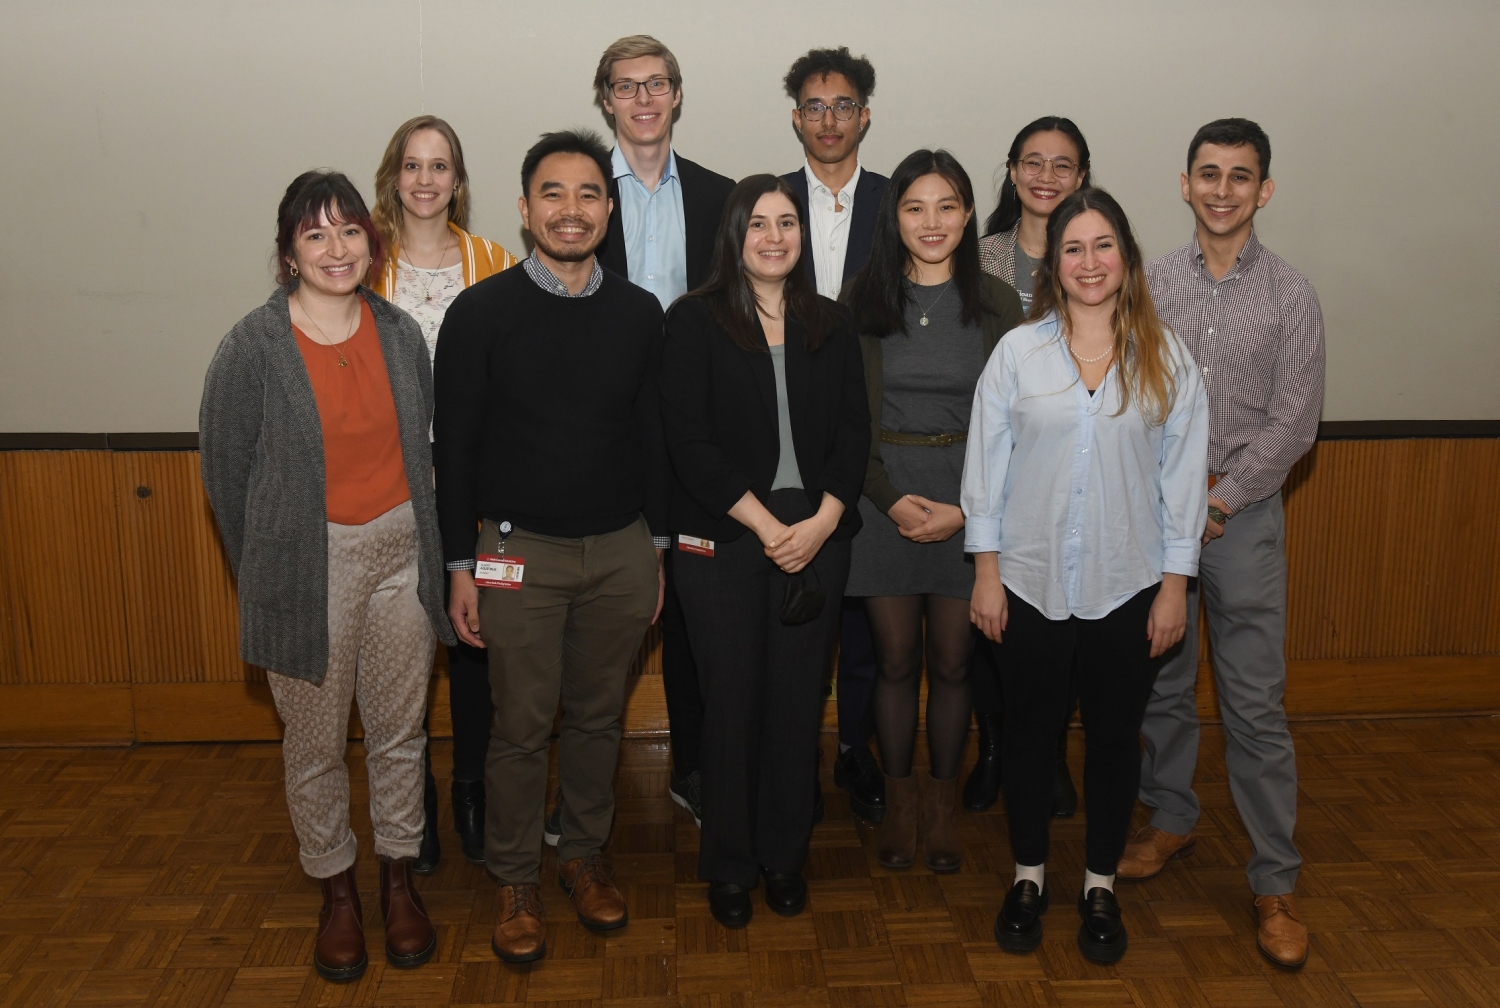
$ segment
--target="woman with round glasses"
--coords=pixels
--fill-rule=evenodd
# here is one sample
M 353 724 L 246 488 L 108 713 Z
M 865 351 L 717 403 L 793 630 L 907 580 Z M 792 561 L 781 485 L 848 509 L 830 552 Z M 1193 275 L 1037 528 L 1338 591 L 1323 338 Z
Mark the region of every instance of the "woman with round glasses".
M 382 270 L 371 278 L 371 288 L 416 320 L 432 357 L 447 308 L 462 290 L 517 263 L 516 258 L 499 245 L 468 232 L 469 188 L 462 147 L 454 129 L 441 118 L 425 114 L 402 123 L 390 140 L 376 172 L 372 218 L 388 251 Z M 461 643 L 447 647 L 453 740 L 452 812 L 464 855 L 471 863 L 482 864 L 485 811 L 484 765 L 488 748 L 491 706 L 487 659 L 483 650 Z M 438 800 L 429 751 L 426 757 L 425 792 L 426 822 L 421 850 L 413 870 L 425 875 L 436 871 L 441 851 L 437 823 Z
M 986 222 L 986 235 L 979 243 L 981 269 L 1010 283 L 1020 296 L 1024 311 L 1030 314 L 1034 278 L 1046 253 L 1046 225 L 1052 210 L 1074 192 L 1091 186 L 1089 146 L 1077 126 L 1070 119 L 1047 115 L 1026 125 L 1015 137 L 1007 155 L 1007 173 L 1000 190 L 998 206 Z M 971 663 L 970 686 L 979 731 L 978 759 L 963 788 L 963 803 L 969 810 L 984 811 L 997 801 L 1001 785 L 1000 750 L 1001 697 L 993 650 L 981 639 L 976 645 Z M 1067 728 L 1060 733 L 1054 784 L 1054 816 L 1070 817 L 1077 809 L 1077 793 L 1066 766 Z

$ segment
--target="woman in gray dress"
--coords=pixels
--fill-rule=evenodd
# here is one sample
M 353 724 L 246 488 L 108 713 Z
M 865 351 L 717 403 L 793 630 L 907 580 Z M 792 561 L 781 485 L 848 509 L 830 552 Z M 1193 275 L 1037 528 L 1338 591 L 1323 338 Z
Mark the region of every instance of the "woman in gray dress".
M 866 597 L 879 670 L 875 697 L 876 725 L 887 788 L 888 811 L 879 831 L 878 858 L 889 869 L 913 864 L 920 831 L 928 867 L 935 871 L 956 871 L 963 859 L 955 822 L 956 783 L 970 715 L 967 666 L 974 639 L 967 614 L 974 575 L 962 547 L 963 514 L 958 505 L 969 417 L 978 376 L 1002 334 L 1021 322 L 1020 300 L 1012 286 L 980 271 L 972 184 L 963 168 L 947 151 L 918 150 L 898 165 L 882 199 L 869 264 L 845 286 L 842 299 L 852 310 L 861 338 L 872 421 L 872 444 L 860 509 L 865 528 L 854 540 L 847 594 Z M 912 767 L 924 651 L 929 684 L 926 724 L 931 769 L 922 788 Z

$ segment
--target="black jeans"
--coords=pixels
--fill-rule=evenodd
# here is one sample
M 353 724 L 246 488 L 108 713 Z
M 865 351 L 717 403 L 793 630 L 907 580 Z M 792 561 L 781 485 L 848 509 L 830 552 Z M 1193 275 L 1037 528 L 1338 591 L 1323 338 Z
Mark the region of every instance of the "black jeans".
M 1005 695 L 1002 767 L 1011 845 L 1018 864 L 1044 864 L 1048 856 L 1057 736 L 1070 715 L 1072 696 L 1077 695 L 1086 739 L 1084 790 L 1087 810 L 1086 861 L 1089 872 L 1112 876 L 1124 847 L 1140 779 L 1140 732 L 1146 705 L 1163 658 L 1152 659 L 1145 626 L 1160 584 L 1143 589 L 1103 618 L 1051 620 L 1006 588 L 1009 619 L 1000 647 L 999 666 Z
M 676 568 L 678 553 L 673 536 L 673 547 L 665 556 L 666 589 L 661 620 L 662 650 L 662 676 L 669 723 L 673 776 L 683 777 L 700 770 L 704 707 L 697 666 L 694 660 L 685 619 L 677 588 Z
M 733 542 L 718 542 L 713 558 L 678 551 L 674 556 L 678 587 L 699 672 L 704 708 L 701 762 L 703 806 L 699 877 L 754 887 L 762 869 L 795 873 L 803 867 L 812 826 L 817 744 L 822 708 L 822 686 L 840 616 L 840 601 L 847 580 L 851 543 L 827 541 L 811 563 L 827 598 L 819 616 L 808 623 L 788 627 L 778 618 L 788 579 L 765 555 L 757 537 L 749 531 Z M 766 507 L 788 525 L 814 514 L 801 489 L 772 492 Z

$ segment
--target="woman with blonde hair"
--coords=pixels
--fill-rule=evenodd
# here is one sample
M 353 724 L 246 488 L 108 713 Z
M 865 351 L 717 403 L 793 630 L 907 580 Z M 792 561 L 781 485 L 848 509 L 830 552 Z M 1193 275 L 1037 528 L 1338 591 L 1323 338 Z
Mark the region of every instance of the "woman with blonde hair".
M 500 246 L 468 232 L 469 184 L 461 144 L 453 128 L 441 118 L 424 114 L 404 122 L 391 138 L 376 173 L 373 220 L 388 251 L 383 269 L 369 281 L 374 291 L 411 315 L 420 326 L 431 359 L 446 310 L 460 291 L 516 264 L 516 258 Z M 484 766 L 488 744 L 491 705 L 486 652 L 460 642 L 447 648 L 453 733 L 453 774 L 451 794 L 454 822 L 466 859 L 483 864 L 483 828 L 485 813 Z M 415 870 L 422 875 L 435 871 L 441 854 L 437 828 L 437 793 L 428 752 L 425 778 L 426 829 Z
M 999 648 L 1005 700 L 1002 767 L 1015 879 L 995 923 L 995 938 L 1006 950 L 1029 951 L 1039 944 L 1050 892 L 1045 883 L 1056 739 L 1077 696 L 1085 733 L 1086 869 L 1078 901 L 1080 950 L 1093 961 L 1117 962 L 1128 941 L 1112 887 L 1140 779 L 1139 735 L 1148 698 L 1165 653 L 1180 642 L 1186 629 L 1186 580 L 1196 575 L 1206 512 L 1208 407 L 1204 385 L 1187 347 L 1156 318 L 1137 242 L 1118 203 L 1100 189 L 1085 189 L 1065 199 L 1047 220 L 1047 250 L 1037 277 L 1032 322 L 1009 333 L 984 368 L 975 397 L 962 487 L 966 550 L 975 556 L 971 619 Z

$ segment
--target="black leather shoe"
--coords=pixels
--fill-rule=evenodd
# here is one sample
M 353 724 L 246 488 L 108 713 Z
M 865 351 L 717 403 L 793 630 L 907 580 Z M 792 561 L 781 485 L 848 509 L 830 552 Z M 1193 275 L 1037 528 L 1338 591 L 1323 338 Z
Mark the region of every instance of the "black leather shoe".
M 1059 818 L 1068 818 L 1076 813 L 1078 806 L 1078 795 L 1070 774 L 1065 758 L 1060 756 L 1056 764 L 1053 791 L 1053 816 Z
M 425 780 L 424 791 L 424 808 L 425 818 L 423 834 L 418 854 L 412 863 L 412 871 L 419 875 L 429 875 L 435 872 L 439 864 L 441 856 L 441 847 L 438 828 L 438 803 L 435 779 L 428 773 Z
M 473 864 L 483 865 L 485 861 L 484 854 L 484 829 L 486 809 L 486 794 L 484 781 L 463 782 L 455 780 L 450 788 L 455 830 L 459 836 L 464 857 Z
M 993 806 L 998 799 L 1002 785 L 1001 770 L 1001 743 L 1002 719 L 998 716 L 985 715 L 978 719 L 978 759 L 963 788 L 962 799 L 963 806 L 970 811 L 982 812 Z
M 749 924 L 753 911 L 749 892 L 746 888 L 733 883 L 716 881 L 709 883 L 708 893 L 710 910 L 714 919 L 727 928 L 741 928 Z
M 855 815 L 867 822 L 878 824 L 883 820 L 886 810 L 884 776 L 868 747 L 864 745 L 852 746 L 835 758 L 834 779 L 837 785 L 848 793 L 851 808 Z
M 1017 952 L 1030 952 L 1039 945 L 1043 936 L 1042 916 L 1047 911 L 1050 901 L 1050 890 L 1044 889 L 1039 893 L 1036 884 L 1028 879 L 1015 883 L 1009 891 L 994 923 L 994 937 L 1001 948 Z
M 672 775 L 669 784 L 669 796 L 673 802 L 689 811 L 696 825 L 701 829 L 702 811 L 701 772 L 696 770 L 682 776 Z
M 1094 962 L 1111 963 L 1119 961 L 1127 949 L 1128 937 L 1122 921 L 1119 906 L 1114 893 L 1102 887 L 1095 887 L 1079 897 L 1078 908 L 1082 921 L 1078 934 L 1078 945 L 1084 956 Z
M 764 874 L 765 884 L 765 899 L 767 906 L 777 914 L 787 917 L 797 916 L 805 909 L 807 897 L 807 885 L 801 873 L 780 873 L 767 870 Z

